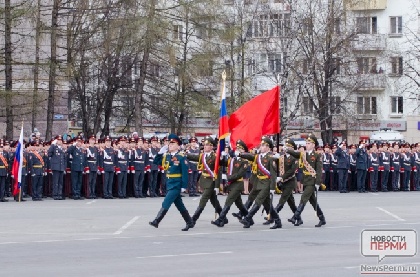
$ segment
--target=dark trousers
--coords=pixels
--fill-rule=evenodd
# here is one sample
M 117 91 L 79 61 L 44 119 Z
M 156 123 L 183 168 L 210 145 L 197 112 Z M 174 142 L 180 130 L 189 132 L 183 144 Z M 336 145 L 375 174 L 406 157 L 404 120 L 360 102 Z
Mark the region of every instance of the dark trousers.
M 375 169 L 375 170 L 370 173 L 371 189 L 371 191 L 377 191 L 378 175 L 378 170 Z
M 127 171 L 122 171 L 122 172 L 118 174 L 118 196 L 121 197 L 126 197 L 127 178 Z
M 399 170 L 395 170 L 397 171 L 393 171 L 391 175 L 392 181 L 392 186 L 393 190 L 398 190 L 400 185 L 400 174 Z
M 367 170 L 365 170 L 357 169 L 357 188 L 359 192 L 364 192 L 365 190 L 365 183 L 367 174 Z
M 411 171 L 409 171 L 405 170 L 404 175 L 404 176 L 403 190 L 409 191 L 410 189 L 410 183 Z
M 96 186 L 97 176 L 97 172 L 92 172 L 91 170 L 89 174 L 88 185 L 88 196 L 91 197 L 96 197 Z
M 136 170 L 134 176 L 134 196 L 137 197 L 143 196 L 143 191 L 142 193 L 143 188 L 144 178 L 145 174 L 143 170 Z
M 390 170 L 384 170 L 383 172 L 382 170 L 381 179 L 381 189 L 382 191 L 386 191 L 388 190 L 387 186 L 388 188 L 389 171 Z
M 188 190 L 189 194 L 195 194 L 197 192 L 197 188 L 198 174 L 199 176 L 198 171 L 191 171 L 193 172 L 188 175 L 189 177 Z
M 72 191 L 73 195 L 72 196 L 77 198 L 81 196 L 82 178 L 83 174 L 82 171 L 73 171 L 71 172 L 72 184 Z
M 181 188 L 174 188 L 169 190 L 168 190 L 163 202 L 162 203 L 162 208 L 169 210 L 169 209 L 173 202 L 177 208 L 181 213 L 187 210 L 184 204 L 180 195 L 181 190 L 179 189 Z
M 149 196 L 151 197 L 155 197 L 157 196 L 156 191 L 157 182 L 158 172 L 160 171 L 156 170 L 152 170 L 150 173 L 149 178 L 150 176 L 149 183 Z
M 211 204 L 212 204 L 216 211 L 220 211 L 222 209 L 218 200 L 217 197 L 216 193 L 213 188 L 206 188 L 208 189 L 204 189 L 203 193 L 200 199 L 199 206 L 200 208 L 204 209 L 208 201 L 210 200 Z
M 42 198 L 43 184 L 43 175 L 33 175 L 32 178 L 32 197 L 33 199 Z
M 357 175 L 355 170 L 354 170 L 349 174 L 350 184 L 350 191 L 354 191 L 357 190 Z
M 325 172 L 323 178 L 323 182 L 325 185 L 327 190 L 331 190 L 331 176 L 329 167 L 324 169 Z
M 414 177 L 414 188 L 417 192 L 418 191 L 420 190 L 420 164 L 419 166 L 416 162 L 416 165 L 417 171 L 413 171 Z
M 5 188 L 6 176 L 0 176 L 0 200 L 4 198 L 5 196 Z
M 348 170 L 346 169 L 337 169 L 338 173 L 339 187 L 339 191 L 342 192 L 346 192 L 347 190 L 347 186 Z
M 63 191 L 63 171 L 59 171 L 53 170 L 52 173 L 53 191 L 52 196 L 54 197 L 52 198 L 62 197 Z
M 111 197 L 112 195 L 112 187 L 113 183 L 114 173 L 113 171 L 106 171 L 104 174 L 103 194 L 104 197 Z

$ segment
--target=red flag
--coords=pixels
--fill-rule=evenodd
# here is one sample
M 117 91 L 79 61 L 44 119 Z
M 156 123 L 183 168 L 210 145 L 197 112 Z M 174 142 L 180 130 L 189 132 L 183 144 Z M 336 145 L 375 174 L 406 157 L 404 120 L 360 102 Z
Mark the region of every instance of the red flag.
M 235 142 L 239 139 L 245 141 L 249 149 L 253 148 L 259 144 L 263 135 L 266 135 L 279 133 L 280 128 L 279 99 L 280 90 L 278 85 L 272 89 L 263 93 L 247 102 L 231 115 L 229 119 L 229 127 L 231 131 L 230 140 L 232 146 L 235 146 Z

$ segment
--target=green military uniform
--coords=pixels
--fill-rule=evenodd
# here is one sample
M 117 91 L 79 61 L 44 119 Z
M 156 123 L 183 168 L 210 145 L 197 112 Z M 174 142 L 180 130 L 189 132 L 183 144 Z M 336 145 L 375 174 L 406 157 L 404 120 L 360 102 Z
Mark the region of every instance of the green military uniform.
M 315 227 L 319 227 L 326 224 L 325 218 L 321 209 L 320 208 L 316 198 L 316 192 L 317 190 L 316 185 L 320 186 L 322 179 L 322 156 L 314 151 L 316 150 L 314 149 L 310 152 L 302 153 L 291 150 L 288 150 L 287 153 L 288 153 L 298 159 L 299 159 L 299 168 L 303 168 L 303 173 L 302 182 L 304 189 L 299 205 L 293 217 L 288 221 L 294 223 L 295 226 L 298 226 L 302 224 L 301 214 L 307 202 L 309 201 L 316 211 L 320 221 Z M 315 147 L 318 146 L 318 142 L 316 138 L 313 134 L 310 134 L 307 139 L 307 142 L 315 143 Z
M 203 193 L 199 202 L 199 204 L 192 218 L 195 224 L 196 220 L 197 221 L 209 200 L 215 209 L 216 213 L 221 214 L 222 208 L 217 198 L 217 195 L 214 188 L 219 188 L 220 182 L 220 178 L 215 179 L 214 169 L 215 169 L 216 158 L 216 154 L 212 151 L 208 153 L 194 154 L 187 154 L 187 160 L 198 161 L 197 168 L 202 171 L 199 181 L 199 183 L 203 190 Z M 216 144 L 213 138 L 209 137 L 206 137 L 204 143 L 208 145 L 210 144 L 214 146 Z M 224 221 L 227 223 L 227 220 Z
M 282 191 L 282 194 L 279 200 L 279 202 L 275 208 L 276 212 L 279 213 L 287 202 L 294 215 L 297 209 L 294 198 L 293 193 L 297 186 L 295 174 L 298 167 L 298 160 L 290 154 L 284 154 L 279 157 L 279 165 L 280 187 Z M 285 146 L 292 148 L 296 151 L 296 146 L 293 140 L 287 139 L 285 142 Z M 264 224 L 268 225 L 274 221 L 273 219 L 268 219 Z
M 242 157 L 253 161 L 252 173 L 254 176 L 253 188 L 249 196 L 248 201 L 252 201 L 255 196 L 255 203 L 246 216 L 240 221 L 244 226 L 244 228 L 249 228 L 253 223 L 252 218 L 263 204 L 270 212 L 270 217 L 274 219 L 275 225 L 271 229 L 281 228 L 281 221 L 276 211 L 271 207 L 272 203 L 270 203 L 270 190 L 275 190 L 276 180 L 276 166 L 275 162 L 269 153 L 262 153 L 257 155 L 249 154 L 243 154 Z M 264 136 L 262 138 L 261 145 L 265 144 L 272 148 L 273 144 L 270 138 Z
M 220 164 L 227 167 L 227 180 L 228 185 L 227 189 L 229 192 L 225 202 L 224 208 L 222 210 L 218 219 L 211 222 L 211 223 L 220 227 L 223 227 L 226 216 L 232 204 L 234 203 L 242 213 L 247 214 L 247 210 L 244 206 L 242 201 L 241 194 L 244 188 L 243 178 L 245 177 L 249 163 L 246 159 L 239 157 L 234 157 L 227 160 L 223 159 Z M 237 149 L 241 147 L 244 151 L 248 151 L 246 144 L 242 140 L 238 140 L 236 144 Z

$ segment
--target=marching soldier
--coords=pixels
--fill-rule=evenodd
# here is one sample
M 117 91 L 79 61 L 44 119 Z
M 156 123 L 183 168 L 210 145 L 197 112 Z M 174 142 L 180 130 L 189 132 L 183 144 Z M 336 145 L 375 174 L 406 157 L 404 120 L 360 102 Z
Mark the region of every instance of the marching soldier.
M 287 202 L 293 214 L 295 213 L 297 209 L 294 198 L 293 193 L 297 186 L 295 173 L 298 167 L 298 160 L 287 152 L 284 152 L 279 158 L 279 170 L 280 174 L 279 178 L 280 188 L 282 190 L 282 194 L 276 207 L 275 206 L 275 210 L 278 214 L 282 210 L 286 202 Z M 287 139 L 283 148 L 284 151 L 291 150 L 297 150 L 297 147 L 295 143 L 292 139 Z M 271 218 L 262 224 L 267 225 L 272 223 L 275 221 Z
M 115 167 L 116 163 L 116 155 L 114 150 L 111 146 L 111 139 L 108 135 L 105 139 L 105 147 L 103 150 L 103 158 L 101 159 L 102 163 L 101 167 L 103 168 L 104 174 L 103 195 L 104 199 L 113 199 L 112 192 L 112 188 L 114 176 Z
M 61 135 L 57 135 L 48 150 L 48 155 L 50 162 L 52 172 L 52 176 L 53 190 L 52 195 L 54 200 L 64 200 L 63 193 L 63 176 L 66 169 L 66 157 L 64 151 L 62 147 L 62 139 Z
M 303 180 L 304 191 L 301 198 L 300 203 L 297 209 L 292 218 L 287 221 L 294 223 L 295 227 L 304 223 L 301 218 L 301 214 L 308 200 L 313 207 L 316 212 L 319 219 L 319 223 L 314 227 L 320 227 L 326 224 L 325 217 L 318 203 L 317 198 L 317 191 L 320 187 L 322 174 L 322 158 L 316 153 L 315 153 L 314 149 L 318 144 L 317 138 L 313 134 L 309 134 L 306 140 L 306 153 L 299 153 L 292 150 L 289 150 L 286 152 L 299 159 L 299 167 L 303 168 Z
M 211 221 L 211 223 L 219 227 L 223 227 L 225 223 L 226 216 L 232 204 L 234 203 L 242 213 L 247 214 L 247 210 L 244 206 L 242 201 L 241 194 L 243 190 L 244 185 L 243 180 L 246 174 L 249 164 L 247 160 L 240 157 L 239 158 L 239 154 L 248 152 L 247 144 L 241 140 L 236 141 L 236 147 L 237 157 L 229 158 L 228 160 L 224 159 L 222 161 L 223 165 L 227 166 L 227 174 L 222 174 L 222 179 L 226 180 L 228 184 L 227 188 L 229 192 L 225 202 L 225 205 L 220 213 L 219 218 L 214 221 Z
M 129 158 L 129 153 L 126 147 L 127 147 L 127 140 L 125 136 L 123 136 L 119 141 L 120 146 L 118 150 L 117 151 L 117 166 L 116 173 L 118 177 L 118 197 L 121 199 L 127 198 L 126 190 L 127 184 L 127 174 Z
M 205 138 L 204 145 L 204 153 L 198 155 L 196 154 L 187 154 L 187 159 L 199 162 L 198 163 L 198 169 L 202 170 L 202 174 L 199 180 L 199 184 L 204 190 L 202 195 L 198 206 L 192 218 L 194 225 L 198 219 L 203 211 L 206 205 L 209 200 L 215 209 L 216 213 L 220 215 L 222 209 L 218 200 L 217 196 L 219 189 L 219 180 L 215 180 L 215 175 L 214 170 L 216 158 L 216 154 L 214 153 L 213 148 L 216 144 L 215 140 L 209 136 Z M 225 219 L 225 224 L 227 224 L 227 219 Z
M 78 136 L 75 143 L 66 150 L 72 157 L 71 171 L 72 189 L 72 195 L 74 200 L 82 200 L 85 199 L 81 196 L 82 178 L 86 165 L 86 157 L 83 149 L 82 148 L 82 137 Z
M 185 191 L 185 190 L 188 185 L 188 163 L 184 156 L 179 153 L 181 141 L 175 134 L 168 135 L 169 145 L 162 147 L 157 154 L 153 162 L 157 165 L 162 165 L 167 173 L 167 193 L 162 204 L 162 207 L 153 221 L 148 223 L 158 229 L 159 224 L 173 203 L 180 212 L 186 223 L 186 227 L 181 230 L 183 231 L 187 231 L 195 225 L 188 211 L 183 203 L 180 193 Z
M 198 161 L 189 161 L 189 185 L 188 190 L 190 198 L 191 197 L 196 197 L 200 195 L 196 193 L 197 191 L 197 184 L 199 172 L 198 171 L 197 165 Z M 193 137 L 189 140 L 191 146 L 187 153 L 196 154 L 197 156 L 200 152 L 200 151 L 197 138 Z
M 99 160 L 99 150 L 95 144 L 96 141 L 96 137 L 92 134 L 89 138 L 89 145 L 86 149 L 86 156 L 88 171 L 87 169 L 86 174 L 88 174 L 88 193 L 87 198 L 90 199 L 95 199 L 97 198 L 96 193 L 96 184 L 98 172 Z
M 39 145 L 37 141 L 33 141 L 33 147 L 34 147 L 32 151 L 29 155 L 29 159 L 28 164 L 29 170 L 32 177 L 32 201 L 42 201 L 43 183 L 43 178 L 45 167 L 45 163 L 43 157 L 42 158 L 43 153 L 39 151 Z
M 256 155 L 244 153 L 240 155 L 240 156 L 254 162 L 252 172 L 254 176 L 254 182 L 255 192 L 252 188 L 252 192 L 247 199 L 253 201 L 252 197 L 255 197 L 255 202 L 251 209 L 249 210 L 247 215 L 239 222 L 244 225 L 243 228 L 250 228 L 250 226 L 254 224 L 252 217 L 255 215 L 262 205 L 264 205 L 270 214 L 270 218 L 274 219 L 274 224 L 270 229 L 283 228 L 278 214 L 272 206 L 272 203 L 269 198 L 274 196 L 276 181 L 276 166 L 272 157 L 269 153 L 273 147 L 273 143 L 269 137 L 263 136 L 261 140 L 260 149 L 260 154 L 256 154 Z

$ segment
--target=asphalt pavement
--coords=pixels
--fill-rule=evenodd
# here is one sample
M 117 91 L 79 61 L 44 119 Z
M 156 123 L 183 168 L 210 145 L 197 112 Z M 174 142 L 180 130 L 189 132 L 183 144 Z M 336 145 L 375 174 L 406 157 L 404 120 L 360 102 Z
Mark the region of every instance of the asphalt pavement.
M 75 200 L 55 201 L 49 198 L 38 202 L 28 201 L 21 203 L 14 202 L 0 203 L 0 276 L 200 276 L 361 276 L 360 268 L 361 264 L 378 265 L 378 257 L 365 257 L 361 255 L 361 232 L 366 229 L 417 229 L 420 225 L 420 192 L 356 193 L 319 192 L 319 202 L 328 224 L 320 228 L 313 227 L 319 221 L 312 207 L 308 204 L 302 214 L 304 225 L 297 227 L 286 221 L 293 215 L 287 205 L 280 213 L 283 225 L 282 229 L 271 230 L 262 224 L 264 214 L 258 212 L 254 218 L 256 224 L 249 229 L 245 229 L 230 213 L 238 210 L 233 206 L 228 215 L 229 223 L 222 228 L 209 224 L 214 218 L 214 209 L 209 202 L 195 227 L 187 232 L 180 231 L 186 225 L 181 216 L 173 205 L 157 229 L 148 224 L 156 215 L 164 198 L 96 200 Z M 420 266 L 419 254 L 414 257 L 385 257 L 382 263 Z M 183 200 L 191 215 L 197 207 L 199 198 L 185 196 Z M 222 207 L 226 197 L 219 196 Z M 300 200 L 300 194 L 295 194 L 296 202 Z M 276 195 L 274 199 L 275 205 L 280 196 Z

